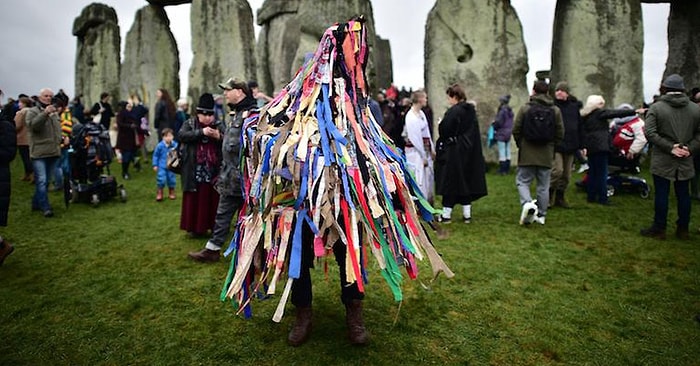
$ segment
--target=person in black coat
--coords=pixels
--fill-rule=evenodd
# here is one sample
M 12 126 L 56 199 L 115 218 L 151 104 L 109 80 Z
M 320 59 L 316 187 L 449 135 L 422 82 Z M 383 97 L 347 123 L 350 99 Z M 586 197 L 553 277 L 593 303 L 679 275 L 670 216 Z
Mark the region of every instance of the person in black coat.
M 99 114 L 99 122 L 105 130 L 109 131 L 110 128 L 111 118 L 115 116 L 111 105 L 109 102 L 111 98 L 110 94 L 106 92 L 102 92 L 100 96 L 100 101 L 94 104 L 90 111 L 94 123 L 95 122 L 94 118 Z
M 437 142 L 437 155 L 435 165 L 436 194 L 442 195 L 443 212 L 437 219 L 442 222 L 450 222 L 452 210 L 455 204 L 462 204 L 464 221 L 469 224 L 471 217 L 471 203 L 488 194 L 485 176 L 485 163 L 482 151 L 481 136 L 475 109 L 473 105 L 466 102 L 466 94 L 461 86 L 454 84 L 447 89 L 447 98 L 451 106 L 446 112 L 438 128 L 440 137 Z
M 608 158 L 611 149 L 611 144 L 610 127 L 609 119 L 625 117 L 635 115 L 635 113 L 643 113 L 643 108 L 636 111 L 627 109 L 605 109 L 605 101 L 603 97 L 599 95 L 591 95 L 587 98 L 585 107 L 581 110 L 581 115 L 583 119 L 584 140 L 583 144 L 585 148 L 589 163 L 587 190 L 587 198 L 588 202 L 593 203 L 597 202 L 603 205 L 609 205 L 607 194 Z
M 13 123 L 3 119 L 0 122 L 0 226 L 7 226 L 9 208 L 11 191 L 11 176 L 10 163 L 15 157 L 17 149 L 15 128 Z M 11 244 L 0 237 L 0 265 L 4 262 L 5 258 L 15 249 Z
M 553 160 L 549 192 L 550 196 L 549 204 L 564 208 L 568 208 L 569 204 L 565 198 L 565 192 L 568 187 L 571 177 L 573 164 L 576 152 L 582 148 L 583 129 L 583 125 L 580 111 L 582 107 L 582 103 L 576 98 L 569 94 L 569 86 L 567 82 L 563 81 L 556 83 L 554 103 L 561 111 L 564 125 L 564 138 L 555 148 L 555 155 Z

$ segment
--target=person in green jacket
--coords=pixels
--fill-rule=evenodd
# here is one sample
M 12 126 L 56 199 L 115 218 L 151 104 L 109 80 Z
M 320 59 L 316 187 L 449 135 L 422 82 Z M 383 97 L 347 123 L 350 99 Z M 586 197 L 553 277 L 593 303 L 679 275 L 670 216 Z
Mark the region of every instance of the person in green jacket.
M 676 193 L 678 217 L 676 229 L 676 236 L 680 239 L 689 239 L 688 229 L 690 217 L 691 205 L 689 190 L 689 183 L 695 174 L 693 155 L 700 153 L 700 106 L 691 102 L 685 94 L 685 85 L 682 77 L 676 74 L 671 74 L 663 81 L 660 88 L 661 96 L 649 109 L 646 117 L 645 134 L 652 147 L 651 152 L 650 169 L 653 177 L 655 192 L 654 206 L 655 210 L 653 223 L 650 227 L 640 230 L 641 235 L 665 240 L 668 209 L 668 199 L 672 182 Z
M 35 191 L 32 201 L 32 210 L 40 210 L 46 218 L 53 216 L 53 211 L 48 199 L 48 178 L 55 170 L 61 151 L 60 145 L 63 139 L 61 132 L 61 125 L 59 116 L 60 108 L 52 103 L 54 95 L 53 91 L 47 87 L 40 91 L 37 105 L 28 110 L 26 116 L 26 122 L 30 138 L 30 154 L 35 176 Z

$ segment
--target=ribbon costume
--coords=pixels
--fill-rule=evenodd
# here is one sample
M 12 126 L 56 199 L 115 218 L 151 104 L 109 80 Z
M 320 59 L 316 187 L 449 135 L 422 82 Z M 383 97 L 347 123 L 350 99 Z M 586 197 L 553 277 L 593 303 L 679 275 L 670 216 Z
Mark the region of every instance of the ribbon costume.
M 400 152 L 376 122 L 367 104 L 367 86 L 364 73 L 369 51 L 366 41 L 366 30 L 362 18 L 327 28 L 315 53 L 306 60 L 293 79 L 272 101 L 243 122 L 241 166 L 245 203 L 241 209 L 232 241 L 225 255 L 234 254 L 221 296 L 222 301 L 232 299 L 247 317 L 251 316 L 249 301 L 254 294 L 264 290 L 262 284 L 268 283 L 266 294 L 276 294 L 278 280 L 287 277 L 273 320 L 280 322 L 294 280 L 299 278 L 303 245 L 311 245 L 315 257 L 321 257 L 332 252 L 333 245 L 339 240 L 344 244 L 347 283 L 356 283 L 360 292 L 364 292 L 369 254 L 373 256 L 396 301 L 402 300 L 400 267 L 404 266 L 410 279 L 415 279 L 418 274 L 417 259 L 429 258 L 434 278 L 442 271 L 448 278 L 454 275 L 434 249 L 419 220 L 431 221 L 435 211 L 423 197 Z M 314 235 L 313 242 L 301 242 L 302 225 L 309 225 Z

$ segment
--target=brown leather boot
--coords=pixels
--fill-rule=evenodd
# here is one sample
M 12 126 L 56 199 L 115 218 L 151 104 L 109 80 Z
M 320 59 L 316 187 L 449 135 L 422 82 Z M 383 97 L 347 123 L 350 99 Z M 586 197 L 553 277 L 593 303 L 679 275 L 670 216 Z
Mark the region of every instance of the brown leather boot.
M 174 200 L 176 199 L 175 190 L 174 188 L 169 188 L 169 193 L 168 197 L 170 200 Z
M 163 188 L 159 188 L 157 191 L 156 200 L 157 201 L 159 202 L 163 200 Z
M 684 227 L 678 226 L 676 229 L 676 237 L 681 240 L 689 240 L 689 231 L 688 227 Z
M 555 193 L 555 206 L 561 207 L 564 208 L 570 208 L 570 204 L 566 201 L 565 196 L 565 191 L 561 190 L 557 190 Z
M 205 248 L 197 252 L 191 252 L 187 255 L 191 258 L 199 262 L 210 263 L 219 261 L 220 257 L 220 250 L 211 250 Z
M 288 335 L 288 344 L 292 346 L 299 346 L 307 341 L 310 335 L 312 324 L 312 308 L 310 307 L 296 307 L 296 316 L 295 321 Z
M 13 246 L 8 242 L 4 240 L 3 240 L 1 241 L 0 242 L 0 265 L 2 265 L 6 257 L 8 257 L 14 250 L 14 246 Z
M 346 305 L 346 322 L 347 324 L 350 343 L 354 345 L 364 345 L 368 343 L 368 335 L 363 321 L 362 312 L 362 300 L 353 300 L 350 304 Z

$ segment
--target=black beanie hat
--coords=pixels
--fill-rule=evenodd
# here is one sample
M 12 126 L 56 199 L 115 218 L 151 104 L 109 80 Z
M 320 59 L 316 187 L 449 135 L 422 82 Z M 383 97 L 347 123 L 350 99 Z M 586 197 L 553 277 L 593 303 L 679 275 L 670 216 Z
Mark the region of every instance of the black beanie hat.
M 197 112 L 214 112 L 214 106 L 215 104 L 213 96 L 211 93 L 205 93 L 200 96 L 198 104 L 196 108 Z

